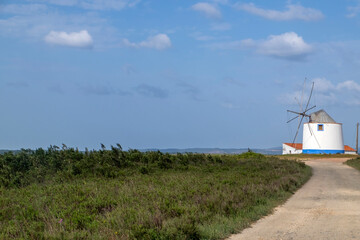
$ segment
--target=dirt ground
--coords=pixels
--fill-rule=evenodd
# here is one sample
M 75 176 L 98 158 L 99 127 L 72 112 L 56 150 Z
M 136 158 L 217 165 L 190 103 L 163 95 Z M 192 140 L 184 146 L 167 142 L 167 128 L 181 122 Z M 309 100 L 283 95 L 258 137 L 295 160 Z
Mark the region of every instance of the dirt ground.
M 323 158 L 321 159 L 312 159 L 304 161 L 313 168 L 313 175 L 309 181 L 299 190 L 283 205 L 275 209 L 273 214 L 259 220 L 250 227 L 239 234 L 233 235 L 228 239 L 232 240 L 248 240 L 252 239 L 261 240 L 280 240 L 313 239 L 324 239 L 328 240 L 335 239 L 360 239 L 360 172 L 342 163 L 350 158 Z

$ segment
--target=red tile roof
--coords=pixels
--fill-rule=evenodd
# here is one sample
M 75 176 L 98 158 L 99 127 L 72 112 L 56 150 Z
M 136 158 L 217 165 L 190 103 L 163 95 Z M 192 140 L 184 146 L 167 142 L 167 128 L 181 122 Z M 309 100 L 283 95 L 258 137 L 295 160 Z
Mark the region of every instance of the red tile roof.
M 347 145 L 344 145 L 344 150 L 347 151 L 354 151 L 355 153 L 355 149 L 354 149 Z
M 302 143 L 283 143 L 298 150 L 302 150 Z

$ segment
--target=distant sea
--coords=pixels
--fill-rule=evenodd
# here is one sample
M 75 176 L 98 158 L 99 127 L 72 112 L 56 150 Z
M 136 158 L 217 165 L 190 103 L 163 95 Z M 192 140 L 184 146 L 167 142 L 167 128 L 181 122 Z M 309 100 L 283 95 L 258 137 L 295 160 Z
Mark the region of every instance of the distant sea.
M 175 148 L 161 149 L 141 149 L 140 151 L 158 151 L 165 153 L 184 153 L 188 152 L 193 153 L 217 154 L 240 154 L 244 152 L 246 152 L 250 150 L 254 152 L 259 153 L 266 155 L 281 155 L 282 153 L 282 148 L 280 147 L 276 147 L 272 148 L 263 149 L 255 148 L 193 148 L 179 149 Z

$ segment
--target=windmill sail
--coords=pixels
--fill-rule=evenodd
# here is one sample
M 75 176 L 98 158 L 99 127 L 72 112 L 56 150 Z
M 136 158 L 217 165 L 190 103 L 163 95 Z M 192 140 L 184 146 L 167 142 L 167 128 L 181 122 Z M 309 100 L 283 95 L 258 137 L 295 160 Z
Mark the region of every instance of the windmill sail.
M 312 109 L 316 107 L 317 106 L 314 106 L 309 108 L 308 109 L 309 105 L 312 95 L 314 86 L 314 82 L 313 81 L 311 90 L 306 106 L 304 110 L 302 107 L 302 103 L 301 101 L 300 108 L 300 112 L 299 112 L 288 110 L 287 111 L 298 115 L 294 117 L 288 121 L 286 122 L 288 123 L 298 118 L 299 117 L 301 117 L 298 125 L 297 130 L 292 143 L 294 144 L 298 135 L 302 122 L 304 118 L 304 117 L 308 117 L 310 122 L 311 116 L 312 115 L 308 115 L 307 112 Z M 306 78 L 304 82 L 304 86 L 305 88 L 305 84 Z M 303 96 L 301 98 L 302 100 L 303 98 Z M 304 94 L 303 93 L 302 91 L 302 95 Z

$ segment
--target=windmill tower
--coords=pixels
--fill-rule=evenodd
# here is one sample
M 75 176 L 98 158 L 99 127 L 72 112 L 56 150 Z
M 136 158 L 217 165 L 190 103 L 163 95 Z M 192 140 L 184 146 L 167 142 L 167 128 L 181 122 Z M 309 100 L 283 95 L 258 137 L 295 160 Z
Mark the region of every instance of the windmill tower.
M 304 123 L 303 130 L 303 153 L 308 154 L 331 154 L 344 153 L 344 145 L 342 128 L 342 124 L 337 122 L 333 119 L 323 110 L 320 110 L 311 114 L 310 115 L 310 119 L 308 123 Z
M 304 110 L 300 104 L 300 112 L 297 112 L 289 110 L 287 111 L 298 115 L 288 121 L 288 123 L 298 118 L 300 119 L 295 136 L 293 140 L 292 144 L 287 143 L 283 144 L 283 154 L 296 153 L 300 153 L 300 147 L 303 154 L 331 154 L 344 153 L 344 145 L 342 128 L 342 124 L 337 122 L 327 114 L 324 110 L 320 110 L 309 114 L 308 111 L 316 107 L 315 106 L 308 108 L 313 91 L 314 84 L 313 82 L 309 98 L 306 105 Z M 303 124 L 303 144 L 296 144 L 295 142 L 302 122 L 305 117 L 309 118 L 307 122 Z M 291 152 L 288 147 L 296 149 Z

